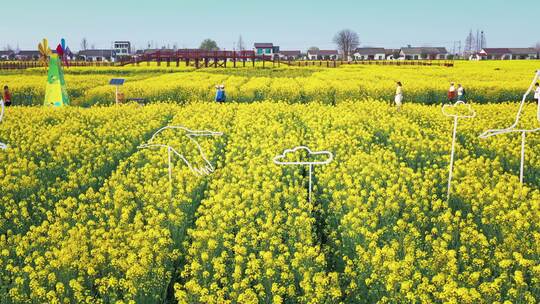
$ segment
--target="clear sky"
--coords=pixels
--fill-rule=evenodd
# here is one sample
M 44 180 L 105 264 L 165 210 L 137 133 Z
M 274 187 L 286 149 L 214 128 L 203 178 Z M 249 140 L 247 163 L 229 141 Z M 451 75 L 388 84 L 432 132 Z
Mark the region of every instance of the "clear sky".
M 355 0 L 271 0 L 267 1 L 251 0 L 247 1 L 235 0 L 224 1 L 212 0 L 161 0 L 143 1 L 109 0 L 75 1 L 11 0 L 2 2 L 0 10 L 0 47 L 19 45 L 20 49 L 35 49 L 39 40 L 46 36 L 54 45 L 64 36 L 72 50 L 79 50 L 82 37 L 86 37 L 92 46 L 109 49 L 113 40 L 130 40 L 136 48 L 145 48 L 149 41 L 159 46 L 197 47 L 204 38 L 213 38 L 221 48 L 232 49 L 239 36 L 243 36 L 246 46 L 251 47 L 253 42 L 272 42 L 284 49 L 297 49 L 304 50 L 311 46 L 317 46 L 322 49 L 335 48 L 332 38 L 338 30 L 349 28 L 358 32 L 363 46 L 400 47 L 408 44 L 420 46 L 447 46 L 451 52 L 455 41 L 464 41 L 470 29 L 484 29 L 489 47 L 530 47 L 540 40 L 540 2 L 536 0 L 458 0 L 450 1 L 430 0 L 388 1 L 378 0 L 365 1 Z

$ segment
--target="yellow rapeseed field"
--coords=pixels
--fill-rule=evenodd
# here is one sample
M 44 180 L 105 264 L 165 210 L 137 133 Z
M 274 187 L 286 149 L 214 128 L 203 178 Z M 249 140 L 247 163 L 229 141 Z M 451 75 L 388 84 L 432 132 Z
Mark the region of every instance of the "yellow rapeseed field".
M 394 89 L 391 79 L 402 79 L 408 92 L 420 96 L 425 88 L 444 91 L 449 79 L 459 82 L 457 70 L 439 68 L 399 74 L 383 69 L 364 84 L 362 71 L 372 73 L 381 67 L 291 72 L 292 78 L 261 71 L 258 77 L 220 71 L 182 72 L 156 76 L 129 74 L 140 79 L 126 83 L 127 94 L 190 104 L 158 103 L 146 106 L 124 105 L 113 107 L 69 108 L 9 107 L 0 126 L 0 141 L 9 146 L 0 152 L 0 303 L 375 303 L 537 303 L 540 299 L 540 136 L 530 134 L 527 143 L 524 185 L 519 183 L 520 137 L 505 135 L 484 140 L 477 137 L 484 130 L 511 124 L 519 104 L 512 102 L 484 105 L 473 103 L 477 117 L 459 122 L 452 196 L 446 199 L 452 120 L 442 115 L 440 106 L 406 102 L 399 113 L 387 100 L 371 97 L 372 93 Z M 182 125 L 191 129 L 222 131 L 224 136 L 196 139 L 217 171 L 206 177 L 194 176 L 181 159 L 173 158 L 172 187 L 169 180 L 166 150 L 136 148 L 147 142 L 155 131 L 166 125 Z M 498 63 L 484 64 L 485 71 L 467 70 L 465 80 L 497 74 L 468 85 L 482 92 L 523 92 L 531 78 L 530 63 L 505 64 L 500 75 L 494 69 Z M 328 150 L 336 156 L 332 164 L 315 167 L 313 202 L 308 201 L 308 167 L 280 167 L 271 162 L 275 156 L 297 145 L 309 146 L 313 151 Z M 160 139 L 168 145 L 182 148 L 183 155 L 197 165 L 204 161 L 183 135 L 171 132 Z M 220 104 L 204 102 L 212 98 L 212 85 L 224 82 L 232 99 L 246 101 L 267 99 L 261 102 Z M 81 96 L 108 96 L 111 87 L 86 85 Z M 537 126 L 536 105 L 528 104 L 522 121 L 525 127 Z M 78 74 L 92 84 L 112 75 L 97 75 Z M 421 73 L 438 75 L 438 81 L 423 80 Z M 330 91 L 329 99 L 304 104 Z M 520 80 L 506 83 L 513 76 Z
M 401 81 L 404 86 L 404 103 L 440 104 L 446 100 L 445 94 L 451 82 L 460 83 L 466 88 L 469 100 L 478 103 L 490 103 L 520 100 L 524 90 L 538 66 L 537 61 L 496 61 L 472 62 L 456 61 L 455 67 L 425 66 L 397 66 L 345 65 L 339 68 L 311 67 L 289 67 L 283 64 L 279 67 L 235 68 L 209 68 L 196 70 L 192 67 L 147 66 L 143 64 L 139 66 L 123 67 L 65 68 L 67 87 L 74 105 L 90 106 L 95 105 L 109 105 L 113 103 L 115 90 L 107 84 L 111 78 L 118 77 L 126 78 L 126 83 L 122 90 L 128 99 L 145 99 L 149 102 L 168 101 L 178 103 L 201 102 L 213 100 L 215 85 L 225 84 L 229 101 L 248 102 L 268 100 L 292 103 L 305 103 L 315 101 L 327 104 L 336 104 L 345 100 L 371 98 L 392 101 L 395 90 L 395 81 Z M 0 75 L 0 85 L 11 85 L 15 102 L 21 105 L 41 105 L 44 95 L 45 69 L 33 69 L 22 73 L 13 73 Z

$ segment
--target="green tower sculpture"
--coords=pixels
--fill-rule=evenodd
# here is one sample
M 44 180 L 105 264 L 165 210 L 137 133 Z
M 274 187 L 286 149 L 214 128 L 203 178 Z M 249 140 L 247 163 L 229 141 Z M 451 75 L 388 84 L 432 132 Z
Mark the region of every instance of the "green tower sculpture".
M 44 106 L 53 106 L 57 107 L 66 106 L 70 104 L 69 97 L 67 91 L 61 64 L 61 62 L 57 54 L 51 54 L 49 59 L 48 76 Z

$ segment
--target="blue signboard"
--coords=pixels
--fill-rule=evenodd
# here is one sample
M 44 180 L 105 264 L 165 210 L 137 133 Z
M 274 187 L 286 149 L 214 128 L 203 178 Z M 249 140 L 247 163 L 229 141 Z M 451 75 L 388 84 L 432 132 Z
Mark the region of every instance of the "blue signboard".
M 111 85 L 120 86 L 124 84 L 125 80 L 126 79 L 117 78 L 113 78 L 112 80 L 111 78 L 109 85 Z

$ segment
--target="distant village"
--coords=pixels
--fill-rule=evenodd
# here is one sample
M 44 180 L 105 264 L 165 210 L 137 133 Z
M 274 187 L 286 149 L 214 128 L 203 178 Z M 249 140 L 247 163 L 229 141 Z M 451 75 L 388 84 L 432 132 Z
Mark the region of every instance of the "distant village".
M 539 49 L 533 47 L 525 48 L 482 48 L 476 52 L 465 55 L 452 54 L 444 47 L 415 47 L 410 45 L 397 49 L 389 49 L 378 47 L 362 47 L 354 49 L 346 59 L 339 50 L 324 50 L 313 47 L 306 51 L 296 50 L 284 50 L 273 43 L 254 43 L 252 50 L 257 55 L 263 55 L 272 60 L 286 60 L 290 61 L 299 60 L 353 60 L 357 61 L 370 60 L 451 60 L 459 59 L 468 60 L 517 60 L 540 59 Z M 115 41 L 112 49 L 89 49 L 81 50 L 76 53 L 67 50 L 66 55 L 69 60 L 96 62 L 114 62 L 127 58 L 134 58 L 158 51 L 173 52 L 177 50 L 165 48 L 159 49 L 132 50 L 132 44 L 128 41 Z M 0 61 L 31 61 L 38 60 L 40 55 L 38 50 L 2 50 L 0 54 Z

